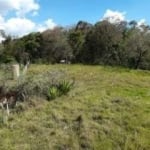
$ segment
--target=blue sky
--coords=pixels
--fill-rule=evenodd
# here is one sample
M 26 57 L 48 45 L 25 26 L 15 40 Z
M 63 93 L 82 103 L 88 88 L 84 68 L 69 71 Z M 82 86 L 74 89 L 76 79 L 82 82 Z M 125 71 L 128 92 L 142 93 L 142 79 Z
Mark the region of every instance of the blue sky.
M 43 20 L 49 17 L 59 24 L 63 25 L 67 25 L 72 24 L 78 21 L 79 20 L 85 20 L 94 23 L 102 18 L 107 9 L 109 9 L 115 11 L 126 12 L 126 18 L 130 20 L 135 19 L 135 20 L 146 19 L 149 23 L 150 17 L 149 13 L 150 9 L 150 1 L 148 0 L 39 0 L 40 7 L 39 16 L 37 16 L 36 20 Z
M 51 29 L 58 25 L 67 26 L 72 25 L 76 23 L 80 20 L 83 20 L 92 23 L 94 23 L 107 17 L 114 17 L 115 20 L 119 17 L 120 20 L 136 20 L 142 22 L 147 21 L 145 22 L 150 23 L 150 17 L 149 13 L 150 9 L 150 0 L 0 0 L 0 29 L 5 30 L 8 34 L 16 36 L 21 36 L 29 33 L 35 31 L 43 31 L 47 29 L 47 28 Z

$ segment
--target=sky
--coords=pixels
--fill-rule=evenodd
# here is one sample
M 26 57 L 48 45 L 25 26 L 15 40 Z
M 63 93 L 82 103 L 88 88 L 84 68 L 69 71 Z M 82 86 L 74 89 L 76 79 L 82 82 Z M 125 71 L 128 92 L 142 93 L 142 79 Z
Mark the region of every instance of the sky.
M 108 17 L 110 22 L 123 21 L 127 21 L 136 20 L 140 24 L 144 23 L 149 25 L 150 21 L 150 14 L 149 16 L 150 8 L 150 0 L 0 0 L 0 30 L 4 30 L 8 34 L 12 36 L 19 37 L 27 34 L 31 32 L 37 32 L 37 31 L 41 32 L 47 29 L 52 29 L 57 26 L 70 26 L 76 24 L 80 20 L 86 21 L 93 24 Z M 3 39 L 0 37 L 0 41 Z

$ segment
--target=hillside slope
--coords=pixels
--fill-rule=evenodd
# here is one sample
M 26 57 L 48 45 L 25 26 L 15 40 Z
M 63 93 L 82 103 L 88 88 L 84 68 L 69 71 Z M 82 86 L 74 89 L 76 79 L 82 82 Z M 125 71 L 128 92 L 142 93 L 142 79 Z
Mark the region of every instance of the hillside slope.
M 0 150 L 68 150 L 111 150 L 150 150 L 150 72 L 146 71 L 124 69 L 120 68 L 116 68 L 97 66 L 69 65 L 32 65 L 28 73 L 31 74 L 35 74 L 46 71 L 46 70 L 57 69 L 65 70 L 71 78 L 75 78 L 75 83 L 74 87 L 67 96 L 63 96 L 51 101 L 46 101 L 39 98 L 34 98 L 29 107 L 25 106 L 26 110 L 20 113 L 11 114 L 9 118 L 8 125 L 0 125 Z

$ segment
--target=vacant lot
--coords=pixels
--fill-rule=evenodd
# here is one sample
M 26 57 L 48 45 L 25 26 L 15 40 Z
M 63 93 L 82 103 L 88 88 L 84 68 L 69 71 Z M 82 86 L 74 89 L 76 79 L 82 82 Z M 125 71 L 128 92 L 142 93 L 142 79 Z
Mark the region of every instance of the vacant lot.
M 28 74 L 33 76 L 42 72 L 49 70 L 64 70 L 70 78 L 75 78 L 75 83 L 74 88 L 70 91 L 68 95 L 62 96 L 53 100 L 49 101 L 36 97 L 30 102 L 21 104 L 24 109 L 18 113 L 11 113 L 7 125 L 0 124 L 0 150 L 76 150 L 142 150 L 150 150 L 150 75 L 150 71 L 132 70 L 120 68 L 115 68 L 99 66 L 68 65 L 32 65 L 29 69 Z

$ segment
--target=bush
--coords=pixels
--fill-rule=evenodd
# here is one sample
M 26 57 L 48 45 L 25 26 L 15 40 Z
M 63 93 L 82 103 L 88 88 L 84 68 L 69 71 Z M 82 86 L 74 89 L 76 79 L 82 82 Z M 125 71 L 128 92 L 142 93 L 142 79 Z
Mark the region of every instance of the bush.
M 52 71 L 50 72 L 45 72 L 41 74 L 32 75 L 24 77 L 19 79 L 18 84 L 16 87 L 16 88 L 19 92 L 24 94 L 26 98 L 24 99 L 30 99 L 28 98 L 34 96 L 43 97 L 49 97 L 49 92 L 50 90 L 53 86 L 58 84 L 62 79 L 63 77 L 64 79 L 65 73 L 61 71 Z M 53 88 L 52 90 L 54 90 Z
M 11 95 L 12 93 L 13 100 L 12 107 L 13 109 L 16 105 L 16 101 L 17 102 L 29 101 L 33 97 L 38 97 L 46 98 L 49 100 L 55 99 L 55 98 L 68 93 L 71 89 L 73 85 L 73 82 L 65 80 L 61 80 L 67 77 L 65 73 L 62 71 L 55 70 L 57 71 L 45 72 L 41 74 L 34 74 L 30 75 L 22 76 L 16 81 L 6 80 L 8 79 L 2 80 L 5 82 L 0 82 L 0 86 L 2 89 L 0 92 L 1 95 L 7 94 Z M 18 108 L 21 109 L 21 107 Z
M 69 81 L 64 80 L 62 81 L 58 84 L 58 88 L 60 92 L 60 94 L 66 94 L 70 91 L 74 84 L 74 82 L 71 82 Z
M 48 99 L 50 100 L 55 99 L 58 95 L 59 97 L 59 92 L 57 87 L 53 86 L 49 88 L 48 93 Z
M 70 81 L 64 80 L 62 81 L 60 81 L 60 82 L 56 84 L 51 86 L 48 90 L 47 96 L 49 100 L 54 99 L 59 96 L 64 95 L 65 95 L 70 91 L 74 84 L 75 83 Z

